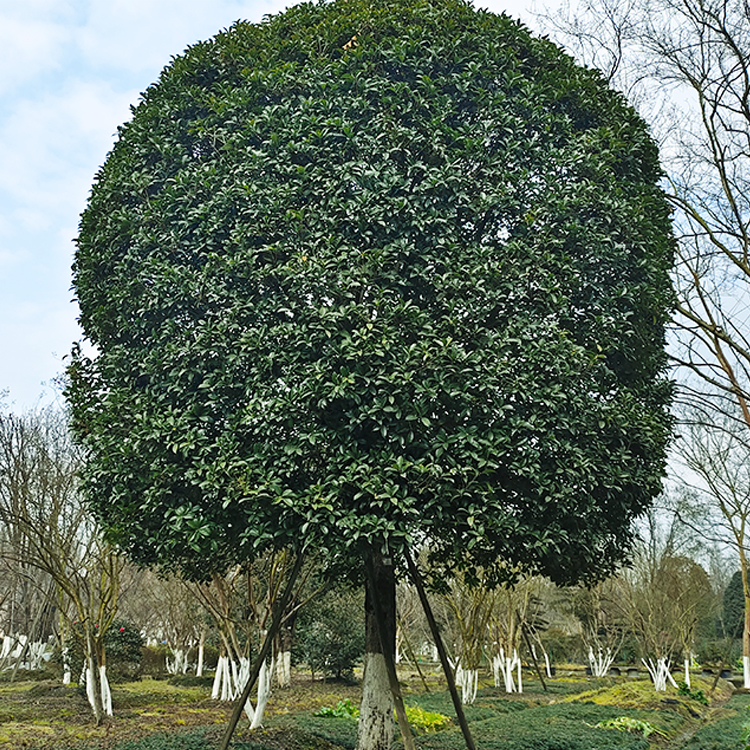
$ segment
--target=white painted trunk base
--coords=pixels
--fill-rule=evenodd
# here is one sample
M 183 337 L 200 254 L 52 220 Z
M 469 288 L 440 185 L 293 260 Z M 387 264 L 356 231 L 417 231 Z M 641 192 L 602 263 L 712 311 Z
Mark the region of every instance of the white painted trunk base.
M 71 667 L 69 656 L 69 646 L 64 646 L 62 650 L 63 674 L 62 680 L 64 685 L 70 685 L 72 680 Z
M 99 676 L 102 705 L 104 712 L 108 717 L 113 715 L 111 691 L 106 672 L 106 665 L 99 666 Z
M 592 676 L 597 677 L 606 677 L 616 655 L 608 648 L 605 650 L 599 648 L 597 654 L 595 655 L 592 647 L 589 647 L 589 651 L 588 658 Z
M 365 666 L 363 682 L 363 692 L 358 725 L 357 750 L 391 750 L 394 733 L 394 706 L 389 684 L 384 656 L 379 653 L 367 653 L 365 657 Z
M 198 648 L 198 656 L 196 670 L 196 676 L 201 677 L 203 676 L 204 656 L 205 649 L 204 648 L 204 640 L 202 637 Z
M 273 660 L 270 665 L 266 662 L 262 663 L 258 678 L 257 703 L 252 720 L 250 729 L 255 729 L 261 726 L 268 699 L 271 693 L 271 687 L 272 677 L 275 666 Z
M 173 650 L 173 659 L 167 657 L 166 662 L 166 668 L 168 673 L 173 675 L 186 674 L 188 670 L 188 653 L 185 649 L 177 649 Z
M 277 684 L 282 688 L 287 688 L 291 686 L 291 651 L 285 651 L 279 653 L 276 659 L 276 672 Z
M 218 660 L 212 690 L 211 696 L 213 700 L 217 700 L 228 701 L 233 699 L 235 692 L 233 680 L 233 671 L 236 675 L 237 667 L 233 662 L 231 667 L 228 656 L 220 656 Z
M 684 681 L 686 685 L 690 690 L 691 687 L 689 667 L 690 669 L 690 659 L 685 657 L 684 662 Z
M 505 689 L 506 693 L 522 693 L 521 668 L 521 663 L 517 652 L 514 648 L 513 657 L 507 657 L 504 650 L 501 646 L 500 653 L 495 655 L 492 662 L 494 682 L 496 687 L 500 687 L 501 678 Z M 514 670 L 517 674 L 518 685 L 517 686 L 514 677 Z
M 750 656 L 743 656 L 743 686 L 746 688 L 750 688 Z
M 455 673 L 455 679 L 456 685 L 461 687 L 462 693 L 462 704 L 472 704 L 476 698 L 478 683 L 478 670 L 474 669 L 463 669 L 459 663 Z
M 92 709 L 96 715 L 95 690 L 93 670 L 89 664 L 85 668 L 85 682 L 87 698 Z
M 667 682 L 668 682 L 677 689 L 677 685 L 672 676 L 670 670 L 670 662 L 664 656 L 657 659 L 656 664 L 650 657 L 647 662 L 643 657 L 641 661 L 647 669 L 653 682 L 655 691 L 660 692 L 665 691 Z

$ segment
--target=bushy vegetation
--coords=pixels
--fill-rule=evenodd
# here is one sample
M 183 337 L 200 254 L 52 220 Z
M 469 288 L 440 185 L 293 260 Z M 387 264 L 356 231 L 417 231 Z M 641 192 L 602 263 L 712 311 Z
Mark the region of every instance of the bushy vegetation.
M 141 674 L 143 651 L 143 640 L 139 630 L 132 623 L 122 620 L 116 620 L 109 627 L 103 639 L 106 657 L 107 677 L 110 682 L 122 682 L 139 678 Z M 68 661 L 74 682 L 81 675 L 84 663 L 83 634 L 80 623 L 73 623 L 73 635 L 68 642 Z M 53 663 L 61 668 L 63 659 L 58 648 L 53 655 Z
M 300 646 L 297 651 L 297 657 L 307 665 L 311 672 L 338 679 L 353 680 L 353 669 L 363 656 L 365 644 L 364 622 L 358 617 L 352 617 L 350 613 L 363 611 L 363 595 L 361 591 L 344 591 L 331 592 L 312 603 L 302 612 L 297 629 Z

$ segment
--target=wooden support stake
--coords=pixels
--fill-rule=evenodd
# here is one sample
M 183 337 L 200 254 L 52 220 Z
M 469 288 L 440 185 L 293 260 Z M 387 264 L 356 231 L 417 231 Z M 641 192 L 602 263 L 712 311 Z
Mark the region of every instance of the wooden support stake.
M 281 599 L 276 605 L 271 625 L 267 633 L 244 688 L 242 692 L 236 701 L 228 726 L 220 744 L 219 750 L 227 750 L 244 708 L 248 700 L 252 689 L 257 679 L 263 664 L 267 657 L 274 639 L 280 627 L 284 613 L 291 599 L 292 593 L 302 565 L 304 557 L 303 551 L 300 551 L 290 574 L 286 589 Z
M 423 672 L 419 664 L 415 653 L 406 634 L 406 630 L 404 627 L 403 632 L 404 642 L 408 651 L 408 655 L 417 670 L 426 693 L 430 693 L 430 690 Z
M 422 581 L 421 576 L 409 553 L 408 549 L 404 548 L 404 553 L 410 575 L 416 588 L 432 633 L 446 678 L 456 714 L 468 750 L 476 750 L 457 690 L 451 669 L 437 623 L 434 618 Z
M 521 618 L 517 610 L 516 615 L 519 620 L 522 634 L 526 643 L 530 655 L 534 664 L 538 676 L 545 692 L 548 692 L 548 690 L 533 649 L 530 640 L 526 627 L 525 620 Z M 520 656 L 519 661 L 520 663 Z

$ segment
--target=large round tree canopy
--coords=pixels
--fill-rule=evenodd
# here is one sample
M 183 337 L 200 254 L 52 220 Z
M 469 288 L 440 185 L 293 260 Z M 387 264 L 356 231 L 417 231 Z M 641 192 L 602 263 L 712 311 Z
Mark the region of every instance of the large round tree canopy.
M 195 572 L 305 539 L 335 551 L 367 545 L 427 544 L 438 559 L 547 573 L 560 583 L 602 575 L 627 556 L 632 521 L 659 491 L 669 425 L 663 332 L 672 298 L 668 275 L 673 249 L 656 148 L 639 116 L 592 71 L 581 68 L 549 41 L 534 38 L 519 23 L 456 0 L 341 0 L 298 6 L 256 24 L 240 23 L 176 57 L 143 96 L 98 175 L 81 222 L 74 272 L 83 328 L 97 355 L 75 353 L 69 372 L 75 429 L 90 451 L 84 486 L 108 532 L 139 562 L 176 565 Z

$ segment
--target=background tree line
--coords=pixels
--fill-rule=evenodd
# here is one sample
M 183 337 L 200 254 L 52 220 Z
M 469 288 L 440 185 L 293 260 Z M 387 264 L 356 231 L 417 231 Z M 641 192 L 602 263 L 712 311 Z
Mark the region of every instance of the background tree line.
M 139 670 L 211 678 L 214 697 L 227 700 L 236 696 L 243 683 L 243 672 L 258 646 L 288 567 L 282 555 L 262 555 L 250 566 L 235 566 L 202 582 L 134 567 L 114 552 L 81 502 L 76 473 L 80 454 L 69 438 L 65 413 L 52 408 L 19 415 L 0 415 L 0 589 L 1 667 L 12 678 L 18 670 L 57 669 L 62 680 L 89 684 L 93 660 L 101 705 L 92 699 L 93 711 L 111 712 L 105 688 L 111 675 L 118 679 L 136 676 Z M 613 664 L 638 666 L 662 686 L 668 678 L 690 682 L 690 672 L 700 666 L 729 667 L 737 657 L 744 616 L 741 580 L 731 549 L 696 533 L 695 524 L 683 522 L 696 500 L 683 494 L 682 502 L 666 498 L 643 522 L 633 564 L 595 587 L 559 588 L 545 578 L 521 576 L 514 586 L 500 587 L 454 575 L 430 595 L 465 703 L 473 700 L 480 674 L 510 692 L 523 690 L 522 675 L 536 668 L 551 677 L 555 665 L 578 662 L 597 676 L 607 674 Z M 323 566 L 312 563 L 306 566 L 267 670 L 266 691 L 290 685 L 292 663 L 318 677 L 352 680 L 364 652 L 364 623 L 352 615 L 363 604 L 362 582 L 323 577 Z M 399 588 L 397 658 L 419 670 L 435 660 L 434 644 L 413 586 L 404 580 Z

